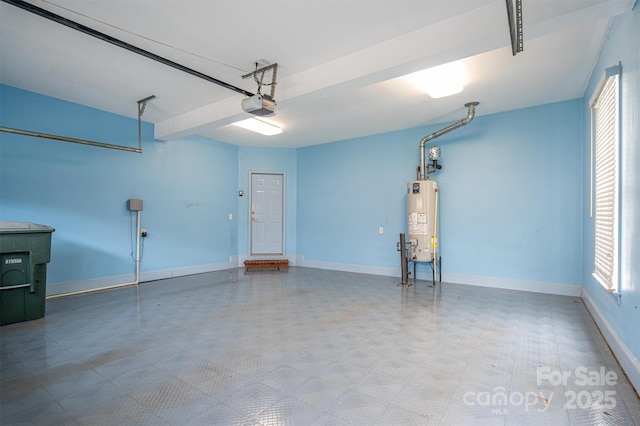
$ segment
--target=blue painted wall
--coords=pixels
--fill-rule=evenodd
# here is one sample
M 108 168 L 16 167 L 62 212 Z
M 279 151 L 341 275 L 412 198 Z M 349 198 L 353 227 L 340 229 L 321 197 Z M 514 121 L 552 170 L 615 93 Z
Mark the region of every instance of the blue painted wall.
M 581 285 L 582 179 L 582 100 L 575 100 L 500 114 L 476 117 L 471 124 L 432 141 L 441 147 L 443 169 L 431 177 L 440 183 L 440 248 L 445 272 L 469 276 L 485 276 L 576 285 Z M 406 182 L 415 179 L 415 168 L 419 160 L 419 140 L 444 126 L 439 125 L 299 149 L 298 157 L 298 249 L 306 260 L 334 263 L 399 267 L 399 256 L 394 247 L 400 232 L 406 232 Z M 384 227 L 385 234 L 377 233 L 380 226 Z M 467 113 L 461 108 L 461 119 Z
M 229 257 L 237 253 L 237 229 L 227 218 L 229 213 L 236 213 L 237 147 L 199 138 L 170 142 L 153 141 L 153 126 L 143 123 L 143 154 L 139 154 L 0 132 L 0 220 L 34 222 L 53 226 L 52 259 L 47 271 L 50 290 L 57 284 L 126 275 L 133 277 L 135 266 L 131 254 L 134 249 L 135 214 L 128 212 L 126 201 L 130 198 L 143 198 L 142 226 L 148 229 L 149 235 L 145 243 L 141 271 L 169 271 L 179 268 L 229 261 Z M 0 118 L 4 126 L 134 147 L 138 145 L 137 121 L 97 110 L 6 86 L 0 86 Z
M 404 232 L 406 182 L 414 178 L 418 152 L 416 141 L 421 138 L 419 129 L 302 148 L 298 151 L 298 250 L 305 260 L 375 266 L 397 266 L 399 259 L 395 247 L 400 232 Z M 384 227 L 384 234 L 378 234 L 379 227 Z
M 582 213 L 584 218 L 583 273 L 583 281 L 584 289 L 593 300 L 606 319 L 636 358 L 637 366 L 640 358 L 640 105 L 640 10 L 637 3 L 633 12 L 615 18 L 594 70 L 584 99 L 585 135 L 583 140 L 584 152 L 583 158 L 585 183 L 583 193 L 586 206 Z M 622 61 L 621 106 L 621 221 L 620 306 L 612 295 L 608 294 L 592 276 L 594 251 L 594 223 L 588 212 L 590 170 L 588 120 L 589 102 L 602 79 L 605 68 L 618 64 Z

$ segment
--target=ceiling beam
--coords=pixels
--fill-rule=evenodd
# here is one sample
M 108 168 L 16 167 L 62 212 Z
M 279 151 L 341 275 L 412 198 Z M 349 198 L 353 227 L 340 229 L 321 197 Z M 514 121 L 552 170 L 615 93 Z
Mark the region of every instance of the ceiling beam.
M 308 102 L 374 84 L 434 66 L 510 46 L 509 31 L 502 0 L 494 2 L 412 32 L 369 47 L 281 79 L 278 83 L 278 107 L 280 111 Z M 161 140 L 177 139 L 193 133 L 204 127 L 220 127 L 252 115 L 242 112 L 240 105 L 242 97 L 233 96 L 220 101 L 155 123 L 155 138 Z M 530 40 L 564 30 L 569 27 L 612 17 L 631 10 L 634 0 L 609 0 L 539 21 L 525 20 L 524 37 Z

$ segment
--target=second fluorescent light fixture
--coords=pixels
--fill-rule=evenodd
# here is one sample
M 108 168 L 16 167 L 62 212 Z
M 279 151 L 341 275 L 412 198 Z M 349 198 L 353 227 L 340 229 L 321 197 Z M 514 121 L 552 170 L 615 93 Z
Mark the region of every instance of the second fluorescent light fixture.
M 280 134 L 282 133 L 282 129 L 276 125 L 257 118 L 251 118 L 232 123 L 232 125 L 246 129 L 263 135 L 270 136 Z
M 461 61 L 456 61 L 417 72 L 409 75 L 408 78 L 413 84 L 421 90 L 426 92 L 433 98 L 439 98 L 453 95 L 462 92 L 467 79 L 463 65 Z

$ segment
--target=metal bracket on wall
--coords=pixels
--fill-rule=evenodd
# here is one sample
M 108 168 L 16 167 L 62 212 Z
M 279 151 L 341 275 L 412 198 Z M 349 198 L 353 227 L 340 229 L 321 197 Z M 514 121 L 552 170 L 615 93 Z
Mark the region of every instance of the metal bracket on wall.
M 138 101 L 137 100 L 138 110 L 138 148 L 141 152 L 142 146 L 141 141 L 142 137 L 141 132 L 142 134 L 141 125 L 141 119 L 143 115 L 148 101 L 149 101 L 156 98 L 156 95 L 152 95 L 145 98 Z

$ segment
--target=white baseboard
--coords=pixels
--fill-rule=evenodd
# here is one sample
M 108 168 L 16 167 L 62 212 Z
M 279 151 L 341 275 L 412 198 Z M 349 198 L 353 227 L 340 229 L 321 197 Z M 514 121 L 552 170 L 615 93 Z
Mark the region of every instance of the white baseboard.
M 489 277 L 455 274 L 442 274 L 442 281 L 448 283 L 453 283 L 478 286 L 525 291 L 557 295 L 576 296 L 580 296 L 582 286 L 569 284 L 537 281 L 508 279 L 495 277 Z M 396 276 L 401 280 L 401 272 L 400 268 L 350 264 L 304 260 L 304 255 L 298 255 L 300 259 L 298 265 L 299 266 L 340 271 L 370 274 L 388 276 Z M 417 271 L 417 278 L 421 280 L 432 280 L 432 272 Z
M 581 295 L 582 299 L 605 339 L 631 383 L 640 397 L 640 361 L 633 354 L 611 325 L 604 316 L 587 291 L 583 289 Z
M 366 265 L 349 264 L 330 262 L 316 261 L 304 260 L 304 255 L 298 255 L 299 262 L 297 266 L 313 268 L 339 271 L 388 276 L 401 276 L 400 269 L 398 268 L 385 267 Z
M 198 274 L 217 271 L 234 268 L 237 268 L 236 263 L 233 262 L 233 255 L 228 262 L 223 262 L 208 264 L 161 270 L 144 272 L 140 273 L 140 282 L 144 282 L 190 275 Z
M 454 274 L 442 274 L 442 280 L 449 283 L 456 283 L 468 285 L 523 291 L 548 294 L 569 296 L 580 297 L 582 286 L 569 284 L 550 282 L 525 280 L 508 279 L 504 278 Z
M 73 293 L 90 291 L 100 289 L 113 288 L 111 287 L 130 285 L 135 283 L 135 273 L 122 275 L 105 277 L 67 282 L 58 283 L 52 284 L 47 282 L 46 289 L 46 296 L 56 296 Z
M 51 284 L 47 284 L 46 296 L 59 296 L 81 292 L 86 292 L 131 285 L 135 284 L 135 273 L 129 274 L 68 282 Z M 236 256 L 232 256 L 228 262 L 223 262 L 162 270 L 141 272 L 140 275 L 140 282 L 145 282 L 177 277 L 217 271 L 236 268 L 237 264 Z

